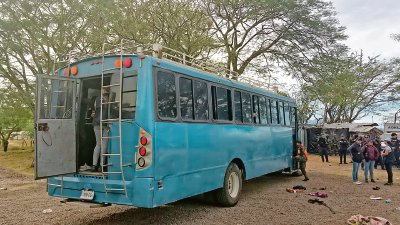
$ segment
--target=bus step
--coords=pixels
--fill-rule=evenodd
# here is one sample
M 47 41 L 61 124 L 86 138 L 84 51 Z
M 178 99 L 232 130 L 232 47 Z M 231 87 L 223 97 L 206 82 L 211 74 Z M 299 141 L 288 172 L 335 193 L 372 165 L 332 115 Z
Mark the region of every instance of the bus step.
M 119 138 L 122 136 L 105 136 L 101 138 L 108 139 L 115 138 Z
M 120 84 L 110 84 L 112 85 L 107 85 L 103 86 L 103 88 L 107 88 L 116 86 L 120 86 Z
M 132 163 L 127 163 L 129 164 L 123 164 L 122 167 L 131 167 L 132 165 Z
M 105 119 L 107 120 L 103 120 L 100 122 L 105 123 L 109 123 L 118 122 L 118 119 Z M 121 122 L 133 122 L 133 119 L 121 119 Z
M 120 174 L 123 172 L 119 171 L 114 171 L 110 172 L 102 172 L 105 174 Z
M 125 189 L 111 188 L 106 188 L 107 191 L 125 191 Z
M 104 102 L 101 104 L 106 105 L 111 104 L 120 103 L 120 101 L 114 101 L 112 102 Z
M 106 156 L 119 156 L 121 155 L 117 153 L 113 154 L 115 153 L 105 153 L 101 155 Z
M 101 165 L 104 167 L 112 166 L 113 164 L 112 163 L 108 163 L 108 164 Z
M 116 119 L 109 119 L 101 120 L 101 122 L 114 122 L 120 120 L 118 118 Z

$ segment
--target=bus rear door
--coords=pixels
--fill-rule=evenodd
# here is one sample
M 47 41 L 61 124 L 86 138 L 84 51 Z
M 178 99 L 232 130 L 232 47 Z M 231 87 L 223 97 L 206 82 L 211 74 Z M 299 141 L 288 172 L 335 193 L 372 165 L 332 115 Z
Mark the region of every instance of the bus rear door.
M 35 178 L 37 179 L 72 173 L 77 172 L 76 130 L 75 117 L 75 112 L 76 80 L 72 79 L 57 77 L 53 77 L 38 75 L 36 85 L 36 101 L 35 124 Z

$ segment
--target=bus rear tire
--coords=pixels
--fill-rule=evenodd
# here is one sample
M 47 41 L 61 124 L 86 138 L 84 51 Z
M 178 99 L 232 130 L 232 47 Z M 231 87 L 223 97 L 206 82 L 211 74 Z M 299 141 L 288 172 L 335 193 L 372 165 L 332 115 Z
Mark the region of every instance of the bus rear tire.
M 216 190 L 216 202 L 222 206 L 229 207 L 235 206 L 239 200 L 242 188 L 242 182 L 243 178 L 242 173 L 236 163 L 232 163 L 228 166 L 224 179 L 224 183 L 222 188 Z

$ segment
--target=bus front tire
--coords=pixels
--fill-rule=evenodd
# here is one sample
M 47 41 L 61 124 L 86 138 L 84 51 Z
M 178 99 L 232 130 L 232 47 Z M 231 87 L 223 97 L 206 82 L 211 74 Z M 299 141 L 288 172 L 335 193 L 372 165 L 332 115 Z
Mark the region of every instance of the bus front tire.
M 239 200 L 242 188 L 242 182 L 243 178 L 242 173 L 237 164 L 233 163 L 231 163 L 228 167 L 224 178 L 224 182 L 223 187 L 217 190 L 216 191 L 216 201 L 221 205 L 227 207 L 231 207 L 236 205 Z

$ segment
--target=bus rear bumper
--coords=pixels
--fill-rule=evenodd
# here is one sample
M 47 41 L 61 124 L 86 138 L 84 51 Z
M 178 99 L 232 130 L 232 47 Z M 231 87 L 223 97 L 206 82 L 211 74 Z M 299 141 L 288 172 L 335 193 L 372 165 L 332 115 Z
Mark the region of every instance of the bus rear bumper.
M 154 178 L 134 178 L 134 181 L 126 181 L 126 187 L 127 195 L 122 191 L 108 190 L 106 193 L 103 179 L 95 178 L 67 177 L 63 177 L 62 182 L 62 186 L 61 183 L 61 177 L 49 179 L 48 194 L 51 196 L 78 200 L 82 200 L 81 195 L 83 190 L 87 190 L 94 191 L 94 197 L 90 202 L 115 204 L 126 205 L 148 208 L 153 208 L 154 184 Z M 118 180 L 107 180 L 107 189 L 123 189 L 122 181 Z M 57 186 L 51 184 L 61 185 Z

